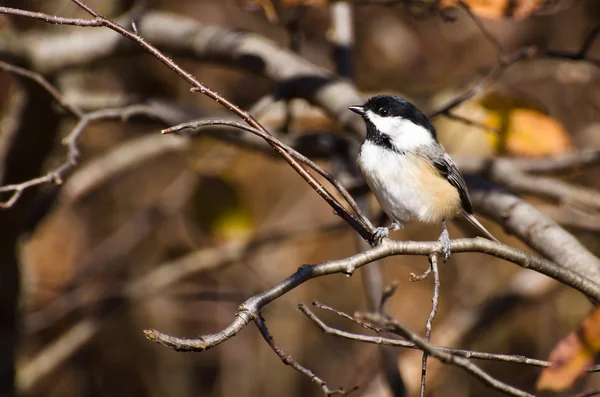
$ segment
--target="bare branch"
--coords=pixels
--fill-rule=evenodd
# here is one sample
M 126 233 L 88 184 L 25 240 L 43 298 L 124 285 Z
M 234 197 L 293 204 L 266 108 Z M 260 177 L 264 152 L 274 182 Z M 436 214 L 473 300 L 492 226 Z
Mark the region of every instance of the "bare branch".
M 34 12 L 28 11 L 7 7 L 0 7 L 0 14 L 5 14 L 24 17 L 41 20 L 49 23 L 63 25 L 71 25 L 83 27 L 94 27 L 103 26 L 103 22 L 99 19 L 94 19 L 66 18 L 60 17 L 39 12 Z
M 472 363 L 466 358 L 454 355 L 432 345 L 423 338 L 412 332 L 398 321 L 387 317 L 386 325 L 392 328 L 395 333 L 402 336 L 415 345 L 415 347 L 444 363 L 458 366 L 479 379 L 494 389 L 509 395 L 521 397 L 534 397 L 533 395 L 513 387 L 492 377 L 476 365 Z M 368 312 L 364 317 L 369 319 Z
M 372 336 L 353 333 L 341 330 L 327 325 L 319 318 L 303 303 L 297 306 L 324 334 L 335 336 L 366 343 L 414 349 L 418 349 L 415 344 L 409 341 L 377 336 Z M 547 361 L 530 358 L 518 355 L 499 354 L 458 349 L 445 347 L 434 346 L 441 350 L 460 357 L 485 360 L 528 365 L 543 368 L 548 367 L 552 364 Z M 332 308 L 331 312 L 338 313 L 354 322 L 368 324 L 368 327 L 378 332 L 391 332 L 386 328 L 382 328 L 368 323 L 358 318 Z M 588 370 L 588 372 L 596 372 L 600 371 L 600 365 L 595 365 Z
M 594 59 L 588 56 L 589 48 L 598 35 L 600 30 L 600 26 L 593 30 L 587 37 L 579 51 L 575 52 L 567 52 L 553 51 L 542 49 L 535 47 L 524 47 L 510 54 L 506 54 L 498 41 L 478 18 L 471 13 L 468 6 L 461 2 L 462 9 L 470 16 L 481 32 L 484 37 L 494 46 L 498 55 L 498 63 L 482 78 L 468 90 L 451 101 L 446 105 L 430 113 L 431 118 L 441 115 L 447 115 L 451 110 L 480 93 L 503 74 L 508 68 L 517 63 L 526 60 L 531 60 L 548 58 L 568 60 L 583 61 L 587 62 L 600 68 L 600 60 Z
M 144 330 L 146 337 L 150 340 L 179 351 L 203 351 L 218 345 L 234 336 L 251 321 L 257 316 L 261 308 L 310 279 L 336 273 L 351 275 L 356 269 L 376 260 L 392 255 L 419 255 L 428 256 L 441 250 L 441 245 L 437 242 L 387 241 L 378 246 L 344 259 L 330 261 L 316 265 L 303 265 L 296 272 L 272 287 L 250 298 L 241 304 L 232 323 L 220 332 L 214 334 L 204 335 L 194 339 L 179 338 L 163 334 L 155 330 Z M 463 252 L 478 252 L 504 259 L 526 268 L 534 270 L 556 279 L 582 292 L 594 300 L 600 300 L 600 286 L 587 278 L 565 267 L 557 265 L 549 261 L 503 244 L 480 238 L 453 240 L 451 246 L 452 252 L 456 254 Z
M 354 322 L 364 328 L 373 330 L 377 332 L 386 332 L 386 330 L 375 326 L 371 324 L 358 319 L 346 313 L 333 308 L 318 301 L 313 301 L 312 305 L 318 308 L 333 312 L 342 317 Z
M 499 63 L 502 63 L 506 55 L 500 43 L 496 37 L 488 30 L 483 21 L 482 21 L 475 15 L 471 11 L 469 5 L 463 2 L 464 1 L 459 1 L 459 6 L 469 17 L 473 21 L 487 41 L 493 46 L 497 54 Z
M 541 213 L 537 209 L 520 198 L 496 185 L 491 187 L 489 182 L 480 181 L 479 186 L 471 185 L 471 197 L 474 205 L 481 213 L 499 223 L 507 231 L 517 236 L 530 246 L 552 261 L 581 274 L 590 279 L 596 280 L 600 275 L 600 260 L 584 246 L 572 235 L 553 221 Z M 511 178 L 507 163 L 499 165 L 495 162 L 490 176 L 501 183 L 506 178 Z
M 502 133 L 499 129 L 474 120 L 472 120 L 466 117 L 459 115 L 452 111 L 448 111 L 448 112 L 441 114 L 448 118 L 462 123 L 471 126 L 476 127 L 482 130 L 487 131 L 500 135 Z
M 434 253 L 429 256 L 429 261 L 433 276 L 434 276 L 434 287 L 432 299 L 432 308 L 426 324 L 425 342 L 430 343 L 432 329 L 432 323 L 437 313 L 439 300 L 440 282 L 438 267 L 438 254 Z M 424 351 L 423 353 L 420 392 L 420 397 L 425 397 L 426 379 L 427 365 L 428 353 Z
M 17 380 L 20 391 L 29 391 L 38 381 L 46 376 L 83 346 L 85 346 L 98 332 L 102 324 L 96 319 L 90 318 L 85 319 L 71 327 L 55 340 L 38 353 L 35 358 L 27 362 L 18 369 Z
M 347 391 L 341 388 L 339 389 L 331 389 L 325 384 L 327 383 L 310 370 L 302 366 L 289 355 L 283 351 L 279 345 L 274 340 L 267 328 L 264 319 L 259 312 L 254 322 L 264 339 L 271 348 L 280 358 L 284 364 L 290 366 L 299 372 L 309 377 L 311 381 L 320 386 L 326 396 L 339 395 L 346 396 L 359 388 L 358 384 Z
M 63 184 L 64 175 L 76 165 L 80 154 L 78 149 L 77 140 L 90 123 L 95 121 L 116 119 L 125 121 L 132 116 L 140 114 L 146 115 L 147 109 L 143 107 L 136 106 L 126 107 L 127 108 L 101 110 L 86 114 L 82 116 L 76 125 L 66 137 L 62 141 L 68 150 L 65 161 L 45 175 L 31 180 L 16 184 L 7 185 L 0 187 L 0 193 L 5 192 L 12 192 L 11 196 L 5 201 L 0 203 L 0 208 L 9 208 L 13 206 L 26 189 L 46 183 Z
M 63 100 L 61 93 L 49 82 L 40 74 L 0 60 L 0 69 L 6 72 L 26 78 L 35 82 L 50 94 L 57 103 L 72 115 L 78 118 L 82 118 L 84 114 L 82 110 L 75 106 Z
M 357 216 L 357 220 L 362 227 L 372 232 L 374 227 L 345 188 L 331 174 L 314 162 L 270 134 L 264 132 L 255 128 L 246 126 L 237 122 L 224 120 L 201 120 L 184 123 L 162 130 L 163 135 L 173 132 L 178 132 L 189 128 L 196 129 L 207 126 L 229 126 L 241 129 L 252 133 L 262 138 L 268 142 L 278 147 L 283 149 L 291 156 L 295 159 L 307 165 L 329 181 L 335 187 L 355 212 Z
M 581 150 L 550 157 L 536 158 L 515 158 L 511 160 L 512 164 L 523 172 L 542 173 L 555 173 L 572 171 L 584 167 L 590 167 L 600 164 L 600 152 L 596 150 L 583 149 Z

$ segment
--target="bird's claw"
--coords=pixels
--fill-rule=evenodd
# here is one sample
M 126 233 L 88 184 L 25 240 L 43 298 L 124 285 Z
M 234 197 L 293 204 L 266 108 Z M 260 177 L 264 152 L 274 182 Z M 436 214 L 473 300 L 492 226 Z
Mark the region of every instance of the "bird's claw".
M 451 255 L 451 243 L 450 239 L 449 234 L 445 226 L 438 240 L 441 244 L 442 246 L 442 250 L 441 252 L 444 264 L 446 262 L 447 262 Z
M 401 230 L 403 227 L 404 226 L 400 223 L 396 221 L 393 221 L 389 227 L 388 226 L 388 231 L 394 231 Z
M 381 244 L 382 240 L 388 237 L 389 233 L 389 229 L 386 227 L 378 227 L 373 234 L 373 240 L 376 245 L 377 245 Z

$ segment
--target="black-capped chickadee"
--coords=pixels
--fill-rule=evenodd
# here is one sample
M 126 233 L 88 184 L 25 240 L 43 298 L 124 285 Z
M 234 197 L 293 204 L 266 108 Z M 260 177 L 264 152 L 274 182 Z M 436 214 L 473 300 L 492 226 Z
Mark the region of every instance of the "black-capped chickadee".
M 379 227 L 376 231 L 374 239 L 379 242 L 388 235 L 389 231 L 401 229 L 406 221 L 415 220 L 427 223 L 442 223 L 443 230 L 438 240 L 442 243 L 444 260 L 450 257 L 450 240 L 445 221 L 461 213 L 489 239 L 497 241 L 472 214 L 472 207 L 466 184 L 454 162 L 437 139 L 436 130 L 426 116 L 415 106 L 403 98 L 387 95 L 379 95 L 371 98 L 362 106 L 350 106 L 350 110 L 362 116 L 365 122 L 367 133 L 358 155 L 358 164 L 364 178 L 385 212 L 392 220 L 390 227 Z

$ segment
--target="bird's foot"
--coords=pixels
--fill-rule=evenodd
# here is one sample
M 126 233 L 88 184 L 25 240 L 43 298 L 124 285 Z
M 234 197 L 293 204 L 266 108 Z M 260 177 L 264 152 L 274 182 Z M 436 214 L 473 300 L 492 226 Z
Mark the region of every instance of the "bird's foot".
M 403 228 L 403 224 L 397 221 L 395 221 L 391 223 L 391 224 L 388 228 L 389 231 L 395 231 L 400 230 Z
M 449 233 L 446 227 L 445 220 L 443 223 L 443 230 L 438 240 L 442 245 L 442 255 L 444 263 L 450 258 L 451 252 L 451 243 Z
M 387 227 L 378 227 L 375 231 L 373 235 L 373 240 L 377 246 L 378 245 L 382 242 L 383 239 L 388 237 L 390 231 L 394 231 L 399 230 L 403 228 L 403 224 L 401 222 L 395 221 L 394 221 Z
M 381 244 L 382 240 L 388 237 L 389 231 L 390 229 L 387 227 L 378 227 L 373 234 L 372 238 L 375 244 L 376 245 L 377 245 Z

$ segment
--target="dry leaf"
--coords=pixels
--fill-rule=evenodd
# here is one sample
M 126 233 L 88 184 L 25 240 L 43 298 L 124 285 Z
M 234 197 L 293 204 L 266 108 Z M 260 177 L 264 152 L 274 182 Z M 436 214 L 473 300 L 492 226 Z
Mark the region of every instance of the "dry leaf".
M 570 137 L 565 129 L 559 122 L 537 110 L 522 108 L 518 108 L 511 111 L 507 114 L 507 120 L 500 122 L 496 127 L 502 129 L 504 123 L 505 136 L 498 139 L 500 144 L 500 149 L 511 155 L 524 156 L 549 156 L 564 153 L 572 149 L 572 145 Z
M 549 360 L 552 364 L 550 367 L 543 370 L 537 383 L 538 390 L 547 390 L 560 391 L 571 387 L 575 380 L 586 371 L 594 362 L 600 350 L 600 308 L 598 308 L 582 322 L 579 327 L 558 343 L 551 353 Z
M 570 135 L 561 123 L 544 113 L 541 104 L 532 99 L 503 94 L 491 93 L 482 98 L 479 102 L 488 112 L 487 120 L 483 120 L 483 123 L 500 131 L 501 135 L 490 135 L 490 139 L 496 150 L 510 155 L 525 156 L 549 156 L 564 153 L 571 150 L 573 146 Z
M 571 4 L 572 0 L 462 0 L 463 3 L 467 4 L 476 16 L 493 19 L 502 18 L 511 18 L 522 19 L 534 15 L 545 13 L 556 12 Z M 459 6 L 461 0 L 442 0 L 440 5 L 442 8 Z
M 542 104 L 535 99 L 503 93 L 491 92 L 482 97 L 464 103 L 453 110 L 453 114 L 463 117 L 474 122 L 492 128 L 487 130 L 477 126 L 471 126 L 457 121 L 442 119 L 442 122 L 436 122 L 440 132 L 440 139 L 446 148 L 453 153 L 468 154 L 475 154 L 486 157 L 499 153 L 518 156 L 548 156 L 560 154 L 572 150 L 573 146 L 571 136 L 561 123 L 544 113 Z M 492 129 L 499 133 L 491 132 Z

